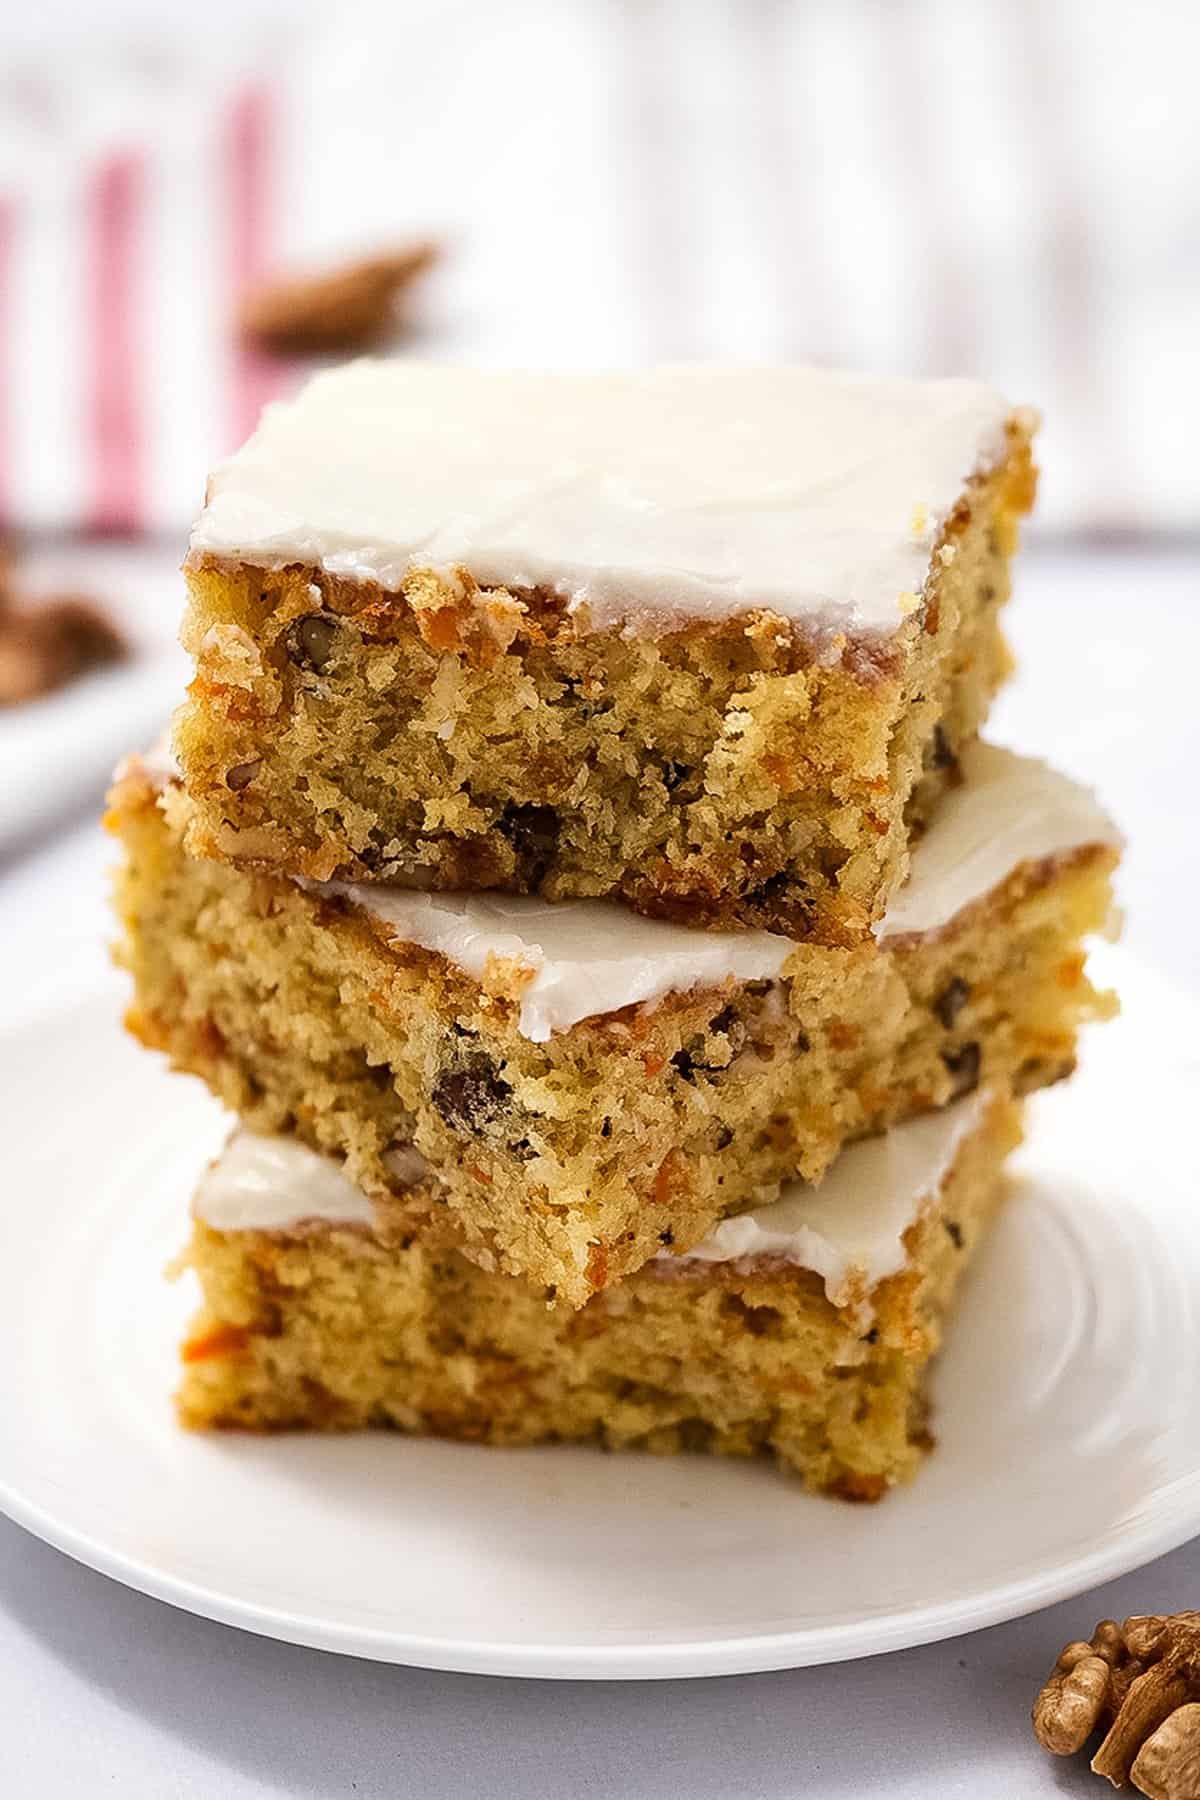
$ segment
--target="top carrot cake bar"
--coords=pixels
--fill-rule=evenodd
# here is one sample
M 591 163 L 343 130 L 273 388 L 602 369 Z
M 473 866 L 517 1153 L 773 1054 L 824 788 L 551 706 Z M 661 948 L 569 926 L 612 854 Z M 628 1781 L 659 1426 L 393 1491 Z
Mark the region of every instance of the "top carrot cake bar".
M 977 382 L 884 380 L 801 367 L 684 366 L 612 375 L 520 374 L 364 360 L 315 377 L 294 401 L 269 408 L 248 444 L 215 473 L 191 542 L 185 639 L 197 671 L 177 724 L 177 747 L 194 811 L 190 848 L 202 856 L 319 880 L 381 881 L 428 890 L 499 889 L 559 898 L 614 895 L 645 913 L 710 927 L 762 927 L 829 945 L 863 942 L 906 873 L 909 840 L 982 722 L 1008 663 L 998 622 L 1018 518 L 1033 502 L 1032 417 Z

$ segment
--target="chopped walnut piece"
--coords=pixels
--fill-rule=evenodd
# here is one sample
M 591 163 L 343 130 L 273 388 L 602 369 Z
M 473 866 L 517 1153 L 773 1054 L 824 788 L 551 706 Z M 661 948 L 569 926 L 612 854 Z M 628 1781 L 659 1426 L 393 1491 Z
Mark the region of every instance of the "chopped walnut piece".
M 241 792 L 253 782 L 255 776 L 261 767 L 261 758 L 230 767 L 225 773 L 225 784 L 231 791 Z
M 1034 1731 L 1040 1743 L 1054 1754 L 1068 1755 L 1078 1751 L 1098 1728 L 1107 1731 L 1090 1767 L 1120 1789 L 1130 1784 L 1150 1800 L 1200 1800 L 1200 1612 L 1188 1611 L 1172 1615 L 1131 1616 L 1119 1627 L 1112 1620 L 1101 1622 L 1089 1643 L 1071 1643 L 1063 1651 L 1033 1707 Z
M 238 313 L 241 335 L 274 354 L 287 355 L 351 352 L 370 347 L 385 338 L 397 319 L 397 302 L 410 283 L 436 260 L 438 252 L 433 242 L 419 241 L 390 252 L 378 254 L 330 270 L 272 280 L 253 288 L 243 299 Z

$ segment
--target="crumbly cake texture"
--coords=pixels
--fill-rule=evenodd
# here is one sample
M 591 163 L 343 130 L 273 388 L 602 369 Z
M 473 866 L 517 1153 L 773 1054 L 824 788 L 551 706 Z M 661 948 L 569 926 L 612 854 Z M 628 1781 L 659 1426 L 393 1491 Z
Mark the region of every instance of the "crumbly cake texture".
M 192 851 L 258 869 L 450 890 L 491 888 L 564 897 L 618 895 L 642 912 L 704 925 L 759 925 L 829 945 L 860 942 L 905 873 L 908 841 L 984 717 L 1009 664 L 998 622 L 1019 517 L 1033 503 L 1032 420 L 973 383 L 872 382 L 810 370 L 674 370 L 604 381 L 511 377 L 359 363 L 318 381 L 290 407 L 272 409 L 256 436 L 216 477 L 193 539 L 184 637 L 197 671 L 175 728 L 194 811 Z
M 198 1220 L 187 1259 L 200 1279 L 204 1305 L 184 1347 L 179 1413 L 193 1427 L 342 1430 L 371 1426 L 498 1444 L 593 1439 L 613 1449 L 700 1450 L 743 1456 L 768 1452 L 812 1488 L 853 1500 L 875 1500 L 913 1473 L 931 1444 L 923 1379 L 960 1277 L 998 1203 L 1000 1164 L 1019 1134 L 1017 1107 L 999 1097 L 989 1101 L 959 1146 L 952 1165 L 904 1235 L 904 1265 L 874 1286 L 863 1306 L 835 1306 L 816 1272 L 774 1258 L 715 1264 L 663 1257 L 574 1313 L 548 1308 L 523 1283 L 483 1271 L 438 1237 L 436 1221 L 396 1203 L 373 1228 L 314 1223 L 284 1231 L 217 1230 Z
M 442 954 L 396 936 L 384 920 L 340 895 L 186 854 L 188 798 L 180 786 L 133 762 L 113 790 L 111 819 L 127 851 L 117 890 L 125 932 L 119 956 L 135 977 L 130 1029 L 202 1079 L 257 1131 L 289 1131 L 343 1160 L 352 1179 L 376 1197 L 414 1179 L 453 1216 L 467 1253 L 577 1307 L 669 1246 L 686 1252 L 722 1218 L 772 1198 L 794 1176 L 817 1180 L 846 1142 L 997 1080 L 1024 1092 L 1071 1070 L 1079 1024 L 1109 1009 L 1084 972 L 1083 938 L 1107 922 L 1115 850 L 1090 802 L 1076 836 L 1048 808 L 1042 834 L 1032 836 L 1024 781 L 1006 786 L 1021 860 L 975 876 L 979 894 L 943 919 L 928 906 L 946 894 L 948 847 L 960 874 L 992 826 L 991 855 L 1004 841 L 999 800 L 972 827 L 968 788 L 954 794 L 918 852 L 935 870 L 923 931 L 908 889 L 899 936 L 849 951 L 751 934 L 702 934 L 703 948 L 760 957 L 770 978 L 715 973 L 659 994 L 655 1004 L 621 1004 L 651 989 L 613 986 L 620 969 L 601 958 L 598 976 L 610 1006 L 533 1037 L 522 1026 L 532 971 L 492 954 L 477 978 Z M 618 949 L 630 931 L 688 943 L 694 934 L 592 903 L 597 924 Z M 989 751 L 998 772 L 1030 770 L 1062 802 L 1081 792 L 1046 769 Z M 571 915 L 557 906 L 543 910 L 559 925 Z

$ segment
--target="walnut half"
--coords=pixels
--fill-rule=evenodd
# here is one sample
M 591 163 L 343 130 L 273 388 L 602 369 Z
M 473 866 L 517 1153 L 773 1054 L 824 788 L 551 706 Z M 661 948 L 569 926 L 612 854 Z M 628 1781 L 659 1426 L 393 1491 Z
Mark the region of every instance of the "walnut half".
M 1130 1784 L 1150 1800 L 1200 1800 L 1200 1612 L 1188 1611 L 1172 1615 L 1131 1616 L 1119 1628 L 1113 1620 L 1102 1621 L 1089 1641 L 1066 1645 L 1033 1707 L 1033 1724 L 1038 1741 L 1055 1755 L 1075 1754 L 1099 1728 L 1106 1733 L 1092 1760 L 1092 1769 L 1120 1789 Z

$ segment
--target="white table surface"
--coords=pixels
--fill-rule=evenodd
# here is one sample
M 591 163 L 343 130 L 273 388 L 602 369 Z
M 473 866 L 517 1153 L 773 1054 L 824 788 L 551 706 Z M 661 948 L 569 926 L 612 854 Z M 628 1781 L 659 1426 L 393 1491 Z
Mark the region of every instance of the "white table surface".
M 839 1667 L 690 1683 L 558 1684 L 444 1675 L 352 1661 L 263 1640 L 181 1614 L 95 1575 L 0 1520 L 0 1792 L 24 1800 L 116 1794 L 123 1800 L 248 1800 L 277 1795 L 325 1797 L 600 1796 L 774 1799 L 785 1796 L 921 1796 L 923 1800 L 1006 1800 L 1103 1792 L 1082 1765 L 1054 1764 L 1033 1745 L 1027 1721 L 1032 1696 L 1061 1645 L 1107 1614 L 1177 1609 L 1200 1600 L 1200 1539 L 1142 1571 L 1047 1612 L 953 1642 Z M 1129 947 L 1169 975 L 1186 1003 L 1200 991 L 1200 945 L 1190 913 L 1200 879 L 1194 796 L 1185 784 L 1200 749 L 1200 552 L 1076 554 L 1036 548 L 1025 554 L 1010 619 L 1022 671 L 996 710 L 993 734 L 1022 749 L 1041 751 L 1098 785 L 1132 838 L 1122 881 Z M 104 981 L 105 871 L 113 853 L 91 817 L 104 782 L 98 772 L 85 814 L 0 864 L 0 939 L 5 947 L 5 1011 L 12 1017 Z M 145 554 L 130 561 L 131 589 L 173 595 L 173 557 L 164 554 L 161 579 L 147 582 Z M 161 617 L 147 622 L 146 641 L 161 641 Z M 121 579 L 120 555 L 109 560 L 110 578 Z

